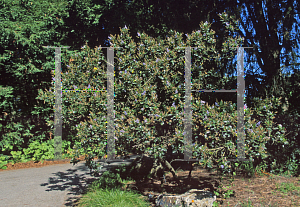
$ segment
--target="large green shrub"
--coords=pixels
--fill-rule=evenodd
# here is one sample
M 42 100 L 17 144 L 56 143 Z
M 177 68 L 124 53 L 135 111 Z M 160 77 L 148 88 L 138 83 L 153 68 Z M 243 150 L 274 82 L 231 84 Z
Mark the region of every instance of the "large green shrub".
M 186 42 L 182 42 L 182 34 L 171 31 L 166 40 L 157 41 L 143 33 L 137 33 L 141 40 L 137 45 L 128 34 L 128 28 L 123 28 L 120 35 L 109 37 L 113 47 L 120 47 L 124 49 L 115 49 L 115 57 L 114 61 L 115 69 L 114 91 L 115 113 L 115 131 L 116 153 L 120 154 L 133 152 L 147 153 L 157 158 L 164 158 L 168 147 L 170 146 L 176 151 L 183 153 L 184 139 L 183 117 L 184 113 L 184 49 L 177 49 L 177 47 L 199 47 L 193 53 L 195 60 L 192 64 L 193 83 L 191 89 L 208 89 L 233 88 L 229 79 L 221 77 L 214 66 L 224 66 L 224 59 L 233 58 L 236 53 L 236 49 L 230 47 L 237 47 L 242 39 L 229 37 L 222 45 L 221 49 L 217 50 L 214 34 L 208 23 L 200 23 L 201 30 L 189 34 Z M 102 49 L 98 47 L 91 51 L 86 44 L 81 53 L 72 57 L 78 64 L 70 63 L 70 70 L 63 74 L 63 89 L 83 89 L 87 88 L 103 90 L 97 93 L 91 91 L 84 93 L 64 93 L 63 100 L 64 108 L 63 112 L 64 122 L 68 123 L 72 120 L 79 121 L 78 117 L 90 117 L 75 125 L 79 142 L 74 146 L 74 158 L 79 156 L 80 151 L 86 154 L 87 165 L 92 169 L 97 171 L 98 165 L 92 160 L 95 156 L 102 157 L 106 152 L 106 118 L 107 114 L 106 75 L 107 62 L 101 53 Z M 193 119 L 193 156 L 210 168 L 215 162 L 226 171 L 230 170 L 230 165 L 227 159 L 236 157 L 236 121 L 237 113 L 235 104 L 223 102 L 212 104 L 203 104 L 199 93 L 195 93 L 192 99 Z M 264 118 L 259 122 L 251 119 L 252 111 L 245 108 L 245 128 L 252 132 L 246 132 L 245 149 L 246 157 L 251 159 L 257 164 L 268 156 L 265 145 L 270 140 L 284 141 L 284 128 L 278 127 L 280 131 L 276 132 L 277 126 L 271 122 L 275 115 L 269 110 L 271 105 L 267 102 L 264 109 Z M 40 99 L 50 103 L 54 103 L 54 94 L 48 91 L 40 91 Z M 221 15 L 230 32 L 235 28 L 228 23 L 231 19 L 225 14 Z M 172 134 L 166 138 L 162 132 L 164 128 Z

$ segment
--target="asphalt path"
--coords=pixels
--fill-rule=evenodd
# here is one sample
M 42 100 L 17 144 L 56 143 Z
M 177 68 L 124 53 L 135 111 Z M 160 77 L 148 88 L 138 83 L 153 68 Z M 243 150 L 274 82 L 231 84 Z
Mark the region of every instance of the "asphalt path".
M 84 160 L 74 165 L 70 163 L 51 165 L 37 168 L 19 169 L 0 172 L 0 207 L 21 207 L 25 206 L 32 207 L 51 207 L 74 206 L 86 190 L 87 185 L 98 179 L 100 177 L 95 177 L 90 174 L 90 171 L 86 165 Z M 101 173 L 115 166 L 123 164 L 130 164 L 138 155 L 133 155 L 128 159 L 119 161 L 115 161 L 109 164 L 105 164 L 101 171 Z

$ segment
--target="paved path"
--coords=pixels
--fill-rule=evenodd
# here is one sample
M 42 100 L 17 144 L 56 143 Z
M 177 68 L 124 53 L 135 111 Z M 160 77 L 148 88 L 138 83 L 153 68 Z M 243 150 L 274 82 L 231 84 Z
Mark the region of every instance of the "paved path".
M 87 185 L 97 179 L 90 174 L 90 170 L 85 165 L 85 161 L 81 161 L 75 165 L 69 163 L 65 164 L 50 165 L 38 168 L 34 168 L 14 170 L 0 172 L 0 207 L 21 207 L 25 206 L 32 207 L 50 207 L 73 206 L 76 201 L 78 201 Z M 137 156 L 136 154 L 129 159 L 122 161 L 115 161 L 109 165 L 105 165 L 101 171 L 104 171 L 114 166 L 123 164 L 130 164 Z

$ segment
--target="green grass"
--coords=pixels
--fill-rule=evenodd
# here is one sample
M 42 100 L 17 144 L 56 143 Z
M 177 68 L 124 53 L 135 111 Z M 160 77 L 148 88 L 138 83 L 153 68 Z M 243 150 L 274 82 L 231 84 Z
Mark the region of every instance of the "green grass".
M 114 171 L 105 171 L 98 180 L 94 181 L 91 185 L 88 186 L 88 191 L 80 200 L 78 204 L 79 207 L 84 206 L 95 206 L 120 207 L 118 206 L 126 207 L 130 207 L 134 206 L 139 207 L 147 207 L 151 206 L 149 201 L 148 201 L 140 194 L 138 192 L 121 190 L 125 185 L 132 180 L 122 180 L 119 173 L 125 169 L 124 165 L 114 169 Z
M 126 207 L 134 207 L 132 206 L 141 207 L 148 207 L 150 206 L 149 202 L 146 201 L 141 198 L 141 196 L 133 192 L 123 191 L 119 189 L 115 188 L 117 189 L 101 189 L 90 192 L 89 192 L 81 199 L 79 205 L 77 206 L 90 206 L 121 207 L 119 206 Z
M 285 183 L 281 183 L 279 187 L 279 184 L 276 184 L 277 189 L 275 189 L 281 192 L 285 195 L 287 195 L 288 192 L 292 192 L 292 194 L 299 195 L 300 195 L 300 187 L 294 186 L 294 184 L 292 183 L 287 183 L 283 182 Z

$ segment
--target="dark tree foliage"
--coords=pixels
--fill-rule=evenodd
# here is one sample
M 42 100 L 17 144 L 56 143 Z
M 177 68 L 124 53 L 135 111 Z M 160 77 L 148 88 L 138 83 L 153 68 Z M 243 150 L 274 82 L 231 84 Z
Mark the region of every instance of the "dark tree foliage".
M 239 34 L 245 36 L 245 46 L 256 46 L 254 49 L 254 56 L 262 72 L 262 74 L 257 70 L 254 75 L 250 72 L 246 74 L 246 86 L 250 87 L 247 96 L 247 102 L 250 102 L 255 97 L 260 97 L 273 96 L 290 98 L 290 87 L 285 80 L 283 73 L 284 68 L 280 65 L 283 64 L 295 73 L 296 67 L 300 65 L 294 62 L 297 61 L 297 56 L 296 52 L 299 47 L 299 22 L 296 15 L 299 11 L 299 2 L 294 0 L 282 1 L 278 0 L 266 1 L 246 1 L 239 1 L 242 8 L 240 17 L 241 19 L 241 26 L 244 31 L 240 30 Z M 257 78 L 262 78 L 262 82 L 258 82 Z M 295 102 L 291 107 L 296 107 Z M 252 58 L 252 54 L 248 59 Z M 284 52 L 281 54 L 283 48 Z

